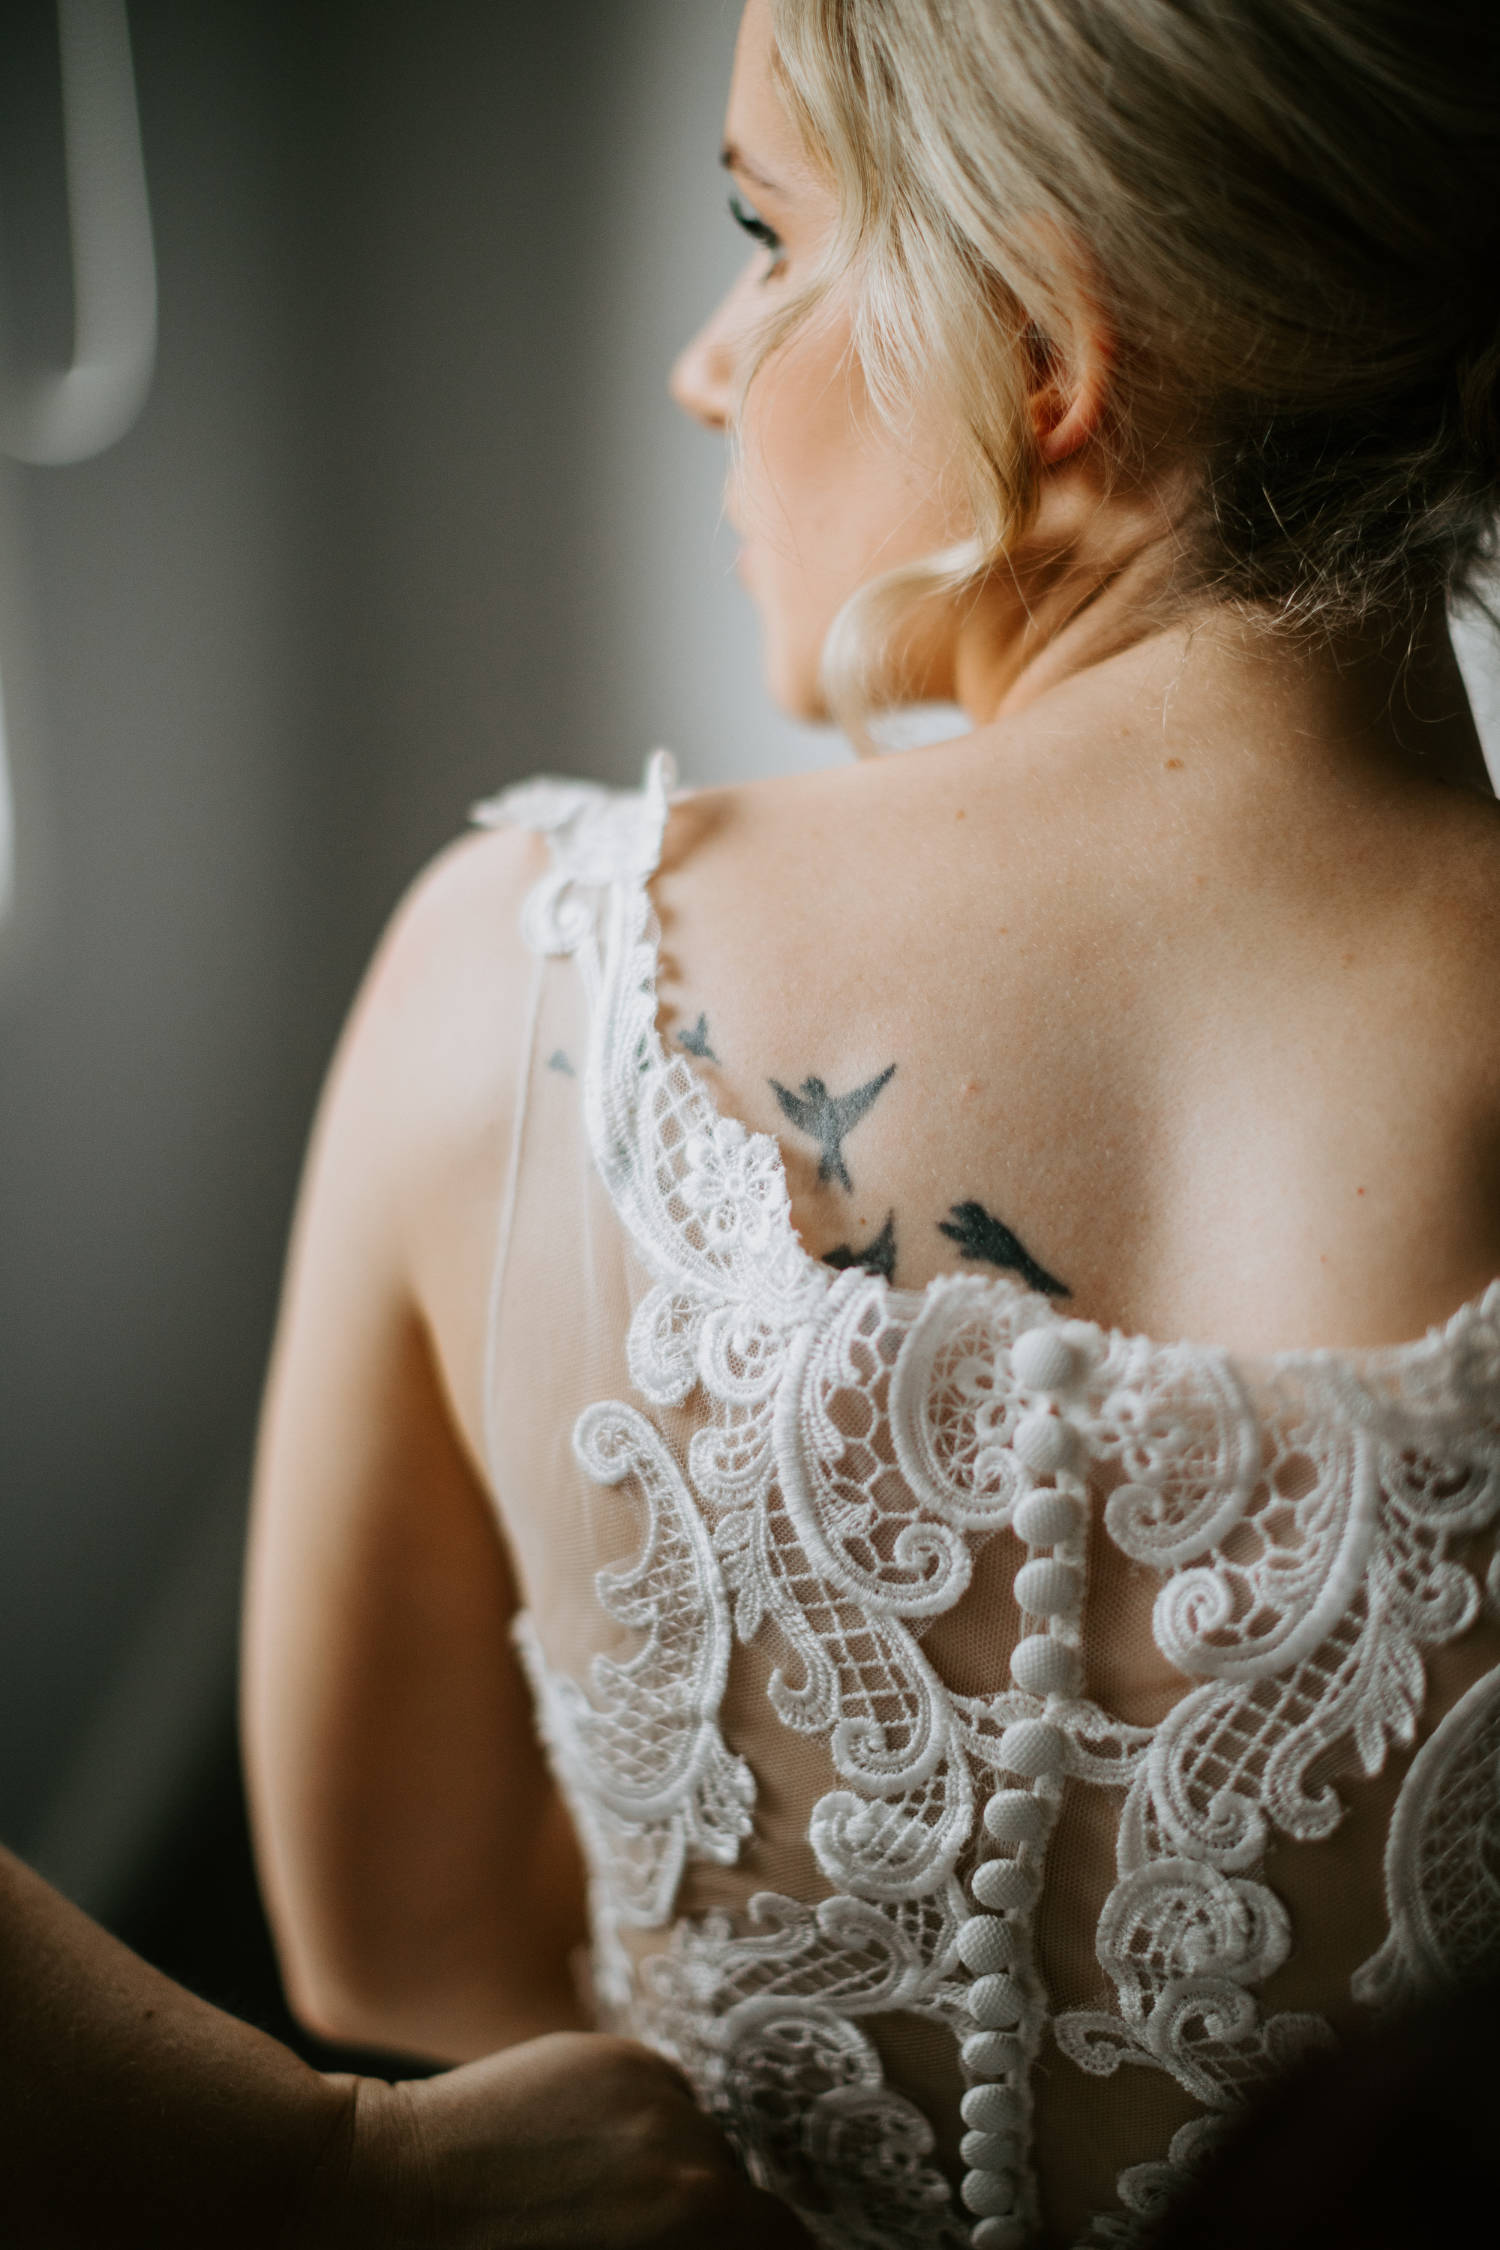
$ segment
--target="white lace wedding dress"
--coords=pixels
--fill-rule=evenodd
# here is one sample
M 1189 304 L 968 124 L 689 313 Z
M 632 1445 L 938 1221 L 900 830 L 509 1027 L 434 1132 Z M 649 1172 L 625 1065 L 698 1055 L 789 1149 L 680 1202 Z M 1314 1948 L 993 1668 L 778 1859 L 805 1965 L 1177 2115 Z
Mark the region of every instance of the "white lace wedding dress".
M 1249 1363 L 1204 1346 L 1154 1344 L 1068 1318 L 1005 1276 L 941 1278 L 919 1293 L 811 1259 L 793 1232 L 778 1144 L 716 1113 L 705 1078 L 657 1035 L 656 932 L 647 886 L 659 853 L 671 768 L 658 757 L 641 793 L 538 780 L 482 808 L 481 818 L 544 831 L 552 859 L 523 916 L 535 963 L 526 1076 L 496 1266 L 488 1378 L 490 1473 L 528 1604 L 520 1632 L 544 1732 L 589 1864 L 599 2016 L 676 2057 L 754 2167 L 831 2250 L 1132 2240 L 1255 2082 L 1374 2007 L 1473 1965 L 1500 1935 L 1500 1577 L 1500 1284 L 1417 1343 L 1358 1355 L 1303 1350 Z

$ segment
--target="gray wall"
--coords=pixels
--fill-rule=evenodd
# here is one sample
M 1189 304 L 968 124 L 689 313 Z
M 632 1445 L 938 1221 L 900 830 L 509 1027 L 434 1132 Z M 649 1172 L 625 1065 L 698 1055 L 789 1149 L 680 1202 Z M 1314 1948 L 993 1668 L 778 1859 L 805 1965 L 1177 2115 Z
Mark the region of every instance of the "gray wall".
M 323 1061 L 362 961 L 400 888 L 482 792 L 538 765 L 631 776 L 654 741 L 673 740 L 689 776 L 790 765 L 827 754 L 827 743 L 770 715 L 758 686 L 754 629 L 716 545 L 721 449 L 672 413 L 662 387 L 671 351 L 739 257 L 715 167 L 733 0 L 326 5 L 326 0 L 134 0 L 131 16 L 162 293 L 159 375 L 141 423 L 95 463 L 0 477 L 0 652 L 17 769 L 21 905 L 0 943 L 0 1836 L 54 1842 L 70 1758 L 95 1778 L 145 1754 L 143 1710 L 189 1725 L 208 1636 L 183 1607 L 227 1606 L 224 1520 L 232 1538 L 298 1154 Z M 68 348 L 51 11 L 41 0 L 12 0 L 0 17 L 0 214 L 12 342 L 43 358 Z

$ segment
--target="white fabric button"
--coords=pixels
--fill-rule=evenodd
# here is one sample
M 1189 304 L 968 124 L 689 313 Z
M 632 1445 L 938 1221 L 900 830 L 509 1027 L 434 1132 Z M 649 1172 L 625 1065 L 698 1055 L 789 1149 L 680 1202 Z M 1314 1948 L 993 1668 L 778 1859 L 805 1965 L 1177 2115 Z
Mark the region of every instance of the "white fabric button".
M 1067 1759 L 1067 1742 L 1061 1728 L 1045 1719 L 1017 1721 L 1006 1728 L 1000 1742 L 998 1755 L 1001 1763 L 1012 1771 L 1032 1779 L 1062 1773 Z
M 1015 1958 L 1015 1939 L 1009 1927 L 993 1915 L 985 1914 L 969 1918 L 960 1927 L 957 1939 L 957 1952 L 964 1966 L 976 1975 L 990 1974 L 1010 1966 Z
M 984 1811 L 984 1824 L 990 1835 L 999 1842 L 1016 1844 L 1039 1841 L 1045 1831 L 1046 1821 L 1045 1807 L 1030 1792 L 1015 1789 L 998 1790 L 989 1800 Z
M 1043 1697 L 1053 1694 L 1072 1696 L 1077 1694 L 1082 1676 L 1078 1653 L 1051 1635 L 1032 1635 L 1021 1641 L 1011 1656 L 1011 1672 L 1016 1684 L 1028 1693 Z
M 1013 1449 L 1026 1466 L 1038 1474 L 1054 1474 L 1066 1468 L 1076 1455 L 1078 1442 L 1075 1433 L 1067 1422 L 1044 1410 L 1035 1410 L 1023 1416 L 1017 1426 L 1013 1438 Z
M 1072 1538 L 1078 1533 L 1082 1522 L 1082 1510 L 1077 1500 L 1066 1492 L 1047 1490 L 1030 1494 L 1017 1507 L 1013 1521 L 1016 1534 L 1027 1545 L 1033 1547 L 1050 1547 Z
M 971 2231 L 970 2240 L 973 2250 L 1024 2250 L 1026 2231 L 1023 2223 L 1015 2217 L 985 2217 Z
M 966 2125 L 976 2130 L 992 2133 L 1016 2129 L 1021 2125 L 1023 2112 L 1020 2098 L 1012 2089 L 994 2084 L 985 2084 L 969 2088 L 962 2097 L 959 2110 Z
M 1063 1389 L 1076 1379 L 1079 1369 L 1079 1355 L 1076 1348 L 1053 1328 L 1043 1326 L 1027 1331 L 1018 1338 L 1012 1350 L 1012 1367 L 1017 1380 L 1028 1389 L 1046 1392 Z
M 966 2174 L 961 2186 L 962 2199 L 969 2210 L 979 2216 L 1006 2216 L 1014 2210 L 1016 2201 L 1016 2185 L 1013 2175 L 976 2170 Z
M 1038 1616 L 1069 1615 L 1077 1608 L 1080 1589 L 1079 1574 L 1070 1563 L 1052 1557 L 1035 1559 L 1022 1566 L 1017 1572 L 1014 1583 L 1015 1598 L 1024 1610 Z
M 993 1860 L 976 1869 L 971 1886 L 974 1895 L 981 1905 L 994 1910 L 1019 1911 L 1031 1906 L 1038 1884 L 1031 1870 L 1012 1860 Z
M 976 1978 L 965 1993 L 965 2003 L 971 2018 L 984 2029 L 1011 2030 L 1020 2022 L 1023 2012 L 1022 1996 L 1016 1980 L 1004 1971 Z
M 995 2030 L 981 2029 L 964 2038 L 960 2052 L 965 2066 L 977 2075 L 997 2077 L 1022 2070 L 1025 2062 L 1024 2048 L 1020 2039 L 1011 2034 Z
M 994 2171 L 1015 2168 L 1020 2160 L 1020 2141 L 1014 2133 L 1000 2133 L 972 2130 L 962 2136 L 960 2155 L 965 2165 L 974 2168 Z

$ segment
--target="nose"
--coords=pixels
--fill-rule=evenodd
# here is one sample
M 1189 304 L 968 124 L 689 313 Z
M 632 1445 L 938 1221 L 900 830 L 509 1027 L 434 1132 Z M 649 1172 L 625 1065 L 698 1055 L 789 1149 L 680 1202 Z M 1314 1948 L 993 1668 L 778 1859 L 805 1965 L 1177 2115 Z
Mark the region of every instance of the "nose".
M 738 282 L 677 357 L 668 380 L 671 399 L 700 424 L 714 431 L 725 432 L 731 424 L 744 324 L 740 303 L 742 284 Z

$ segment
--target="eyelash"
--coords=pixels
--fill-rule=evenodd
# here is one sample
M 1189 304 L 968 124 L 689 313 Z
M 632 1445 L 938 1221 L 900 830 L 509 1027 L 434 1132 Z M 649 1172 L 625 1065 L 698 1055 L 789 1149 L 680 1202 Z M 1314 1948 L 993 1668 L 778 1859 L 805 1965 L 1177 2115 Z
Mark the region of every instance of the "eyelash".
M 775 271 L 784 260 L 785 246 L 782 239 L 766 221 L 737 194 L 730 194 L 729 210 L 737 225 L 761 247 L 771 254 L 771 271 Z

